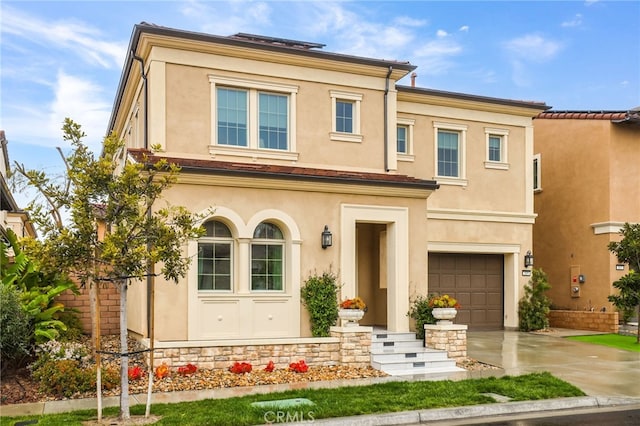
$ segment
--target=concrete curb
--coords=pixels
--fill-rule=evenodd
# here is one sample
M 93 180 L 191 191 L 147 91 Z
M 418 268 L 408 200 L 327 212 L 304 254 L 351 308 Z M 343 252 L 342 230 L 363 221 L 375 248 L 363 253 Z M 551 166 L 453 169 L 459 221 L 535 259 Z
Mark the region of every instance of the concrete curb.
M 580 409 L 592 409 L 606 407 L 635 406 L 640 408 L 640 398 L 610 397 L 588 397 L 575 397 L 533 401 L 527 401 L 500 403 L 437 409 L 409 411 L 405 412 L 368 415 L 340 418 L 315 420 L 314 423 L 323 425 L 376 426 L 431 424 L 438 422 L 466 419 L 481 419 L 491 417 L 532 413 L 557 412 Z

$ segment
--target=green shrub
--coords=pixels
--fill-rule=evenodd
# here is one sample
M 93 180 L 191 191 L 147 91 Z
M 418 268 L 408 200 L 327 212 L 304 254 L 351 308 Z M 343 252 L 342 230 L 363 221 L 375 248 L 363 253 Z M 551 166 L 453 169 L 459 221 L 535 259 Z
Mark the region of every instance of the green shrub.
M 32 345 L 32 332 L 29 318 L 21 307 L 19 292 L 15 287 L 11 286 L 0 285 L 0 357 L 3 370 L 11 367 L 20 366 L 31 353 Z
M 325 272 L 321 275 L 314 274 L 309 277 L 301 289 L 301 296 L 304 304 L 310 315 L 311 329 L 313 337 L 326 337 L 330 335 L 330 327 L 335 325 L 338 318 L 338 306 L 337 293 L 339 289 L 336 275 L 330 271 Z
M 413 300 L 408 314 L 409 317 L 415 320 L 417 337 L 421 339 L 425 338 L 424 324 L 435 324 L 436 320 L 433 316 L 432 312 L 433 308 L 429 304 L 429 299 L 433 296 L 431 295 L 427 296 L 427 297 L 420 295 Z
M 96 389 L 96 367 L 82 367 L 78 361 L 67 359 L 62 360 L 49 360 L 44 362 L 34 369 L 32 374 L 33 378 L 39 382 L 39 388 L 41 392 L 51 395 L 67 397 L 70 397 L 78 393 L 90 392 Z M 110 369 L 102 369 L 102 382 L 104 389 L 112 389 L 118 385 L 120 377 L 118 371 Z
M 551 303 L 544 293 L 551 288 L 548 282 L 547 275 L 540 269 L 533 269 L 531 278 L 528 285 L 524 286 L 525 294 L 518 304 L 519 324 L 520 331 L 534 331 L 548 328 L 549 324 L 548 315 Z
M 58 319 L 66 326 L 66 330 L 61 331 L 59 336 L 59 340 L 66 341 L 78 341 L 83 335 L 82 323 L 81 323 L 79 315 L 79 311 L 76 309 L 70 309 L 66 308 L 64 312 L 58 312 Z

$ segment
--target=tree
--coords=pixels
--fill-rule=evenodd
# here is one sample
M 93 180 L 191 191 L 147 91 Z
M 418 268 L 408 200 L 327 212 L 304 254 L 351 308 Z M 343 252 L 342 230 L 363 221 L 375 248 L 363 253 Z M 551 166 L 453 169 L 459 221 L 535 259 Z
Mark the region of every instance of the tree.
M 103 139 L 102 154 L 97 159 L 82 140 L 85 135 L 80 125 L 67 118 L 63 126 L 63 139 L 71 143 L 72 152 L 66 157 L 59 148 L 66 166 L 66 175 L 62 183 L 38 170 L 27 170 L 22 164 L 16 164 L 16 170 L 26 182 L 37 190 L 44 200 L 34 200 L 27 208 L 43 236 L 41 240 L 31 239 L 28 245 L 30 252 L 36 254 L 48 267 L 66 271 L 84 284 L 94 285 L 101 282 L 113 283 L 120 291 L 121 376 L 120 420 L 130 419 L 128 387 L 127 322 L 126 300 L 128 285 L 154 274 L 152 265 L 161 264 L 160 273 L 168 280 L 178 281 L 188 270 L 189 260 L 182 256 L 182 246 L 187 240 L 201 235 L 201 228 L 195 225 L 199 219 L 185 208 L 173 206 L 159 207 L 163 192 L 175 183 L 180 169 L 163 159 L 150 166 L 147 161 L 137 162 L 127 161 L 124 143 L 112 134 Z M 103 236 L 98 233 L 98 222 L 107 228 Z
M 620 311 L 629 310 L 635 310 L 638 318 L 640 319 L 640 224 L 635 224 L 625 223 L 620 232 L 623 238 L 618 242 L 609 242 L 608 249 L 617 256 L 618 261 L 629 265 L 629 273 L 613 283 L 614 287 L 619 290 L 619 294 L 608 296 L 608 300 L 614 304 Z M 637 341 L 640 345 L 640 327 L 638 327 Z
M 519 301 L 518 309 L 519 317 L 519 329 L 522 331 L 531 331 L 545 329 L 549 326 L 548 314 L 550 310 L 551 302 L 544 293 L 551 288 L 548 282 L 548 276 L 540 269 L 532 269 L 532 277 L 529 282 L 529 284 L 524 286 L 525 293 L 524 297 Z

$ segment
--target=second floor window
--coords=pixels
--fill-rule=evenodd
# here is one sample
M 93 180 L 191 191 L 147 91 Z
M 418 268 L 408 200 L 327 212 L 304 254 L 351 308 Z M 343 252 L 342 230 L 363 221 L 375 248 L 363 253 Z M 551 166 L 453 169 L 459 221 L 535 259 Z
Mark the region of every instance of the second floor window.
M 296 160 L 296 103 L 298 87 L 292 85 L 215 75 L 209 75 L 211 93 L 211 131 L 212 140 L 209 148 L 210 154 L 242 157 Z
M 400 125 L 397 128 L 397 153 L 408 154 L 408 126 Z
M 458 132 L 438 130 L 437 151 L 437 172 L 438 176 L 451 177 L 459 177 L 460 155 L 459 137 L 460 135 Z
M 353 102 L 338 100 L 336 102 L 336 131 L 346 133 L 353 133 L 354 110 L 354 106 Z
M 494 135 L 490 135 L 488 145 L 488 161 L 501 162 L 502 160 L 501 149 L 502 141 L 502 137 Z
M 265 93 L 259 93 L 259 147 L 273 149 L 287 150 L 288 134 L 288 100 L 287 96 Z
M 218 121 L 217 126 L 218 140 L 218 144 L 238 146 L 248 146 L 247 132 L 248 126 L 248 94 L 246 90 L 241 90 L 226 88 L 217 88 L 217 113 Z

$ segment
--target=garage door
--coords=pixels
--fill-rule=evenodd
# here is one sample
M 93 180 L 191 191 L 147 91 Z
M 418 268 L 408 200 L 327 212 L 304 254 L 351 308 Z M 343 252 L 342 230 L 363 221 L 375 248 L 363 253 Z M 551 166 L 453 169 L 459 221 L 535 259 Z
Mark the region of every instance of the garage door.
M 458 324 L 467 324 L 470 330 L 498 330 L 503 328 L 503 255 L 429 253 L 429 275 L 428 287 L 429 293 L 449 294 L 458 299 L 461 307 L 454 322 Z

